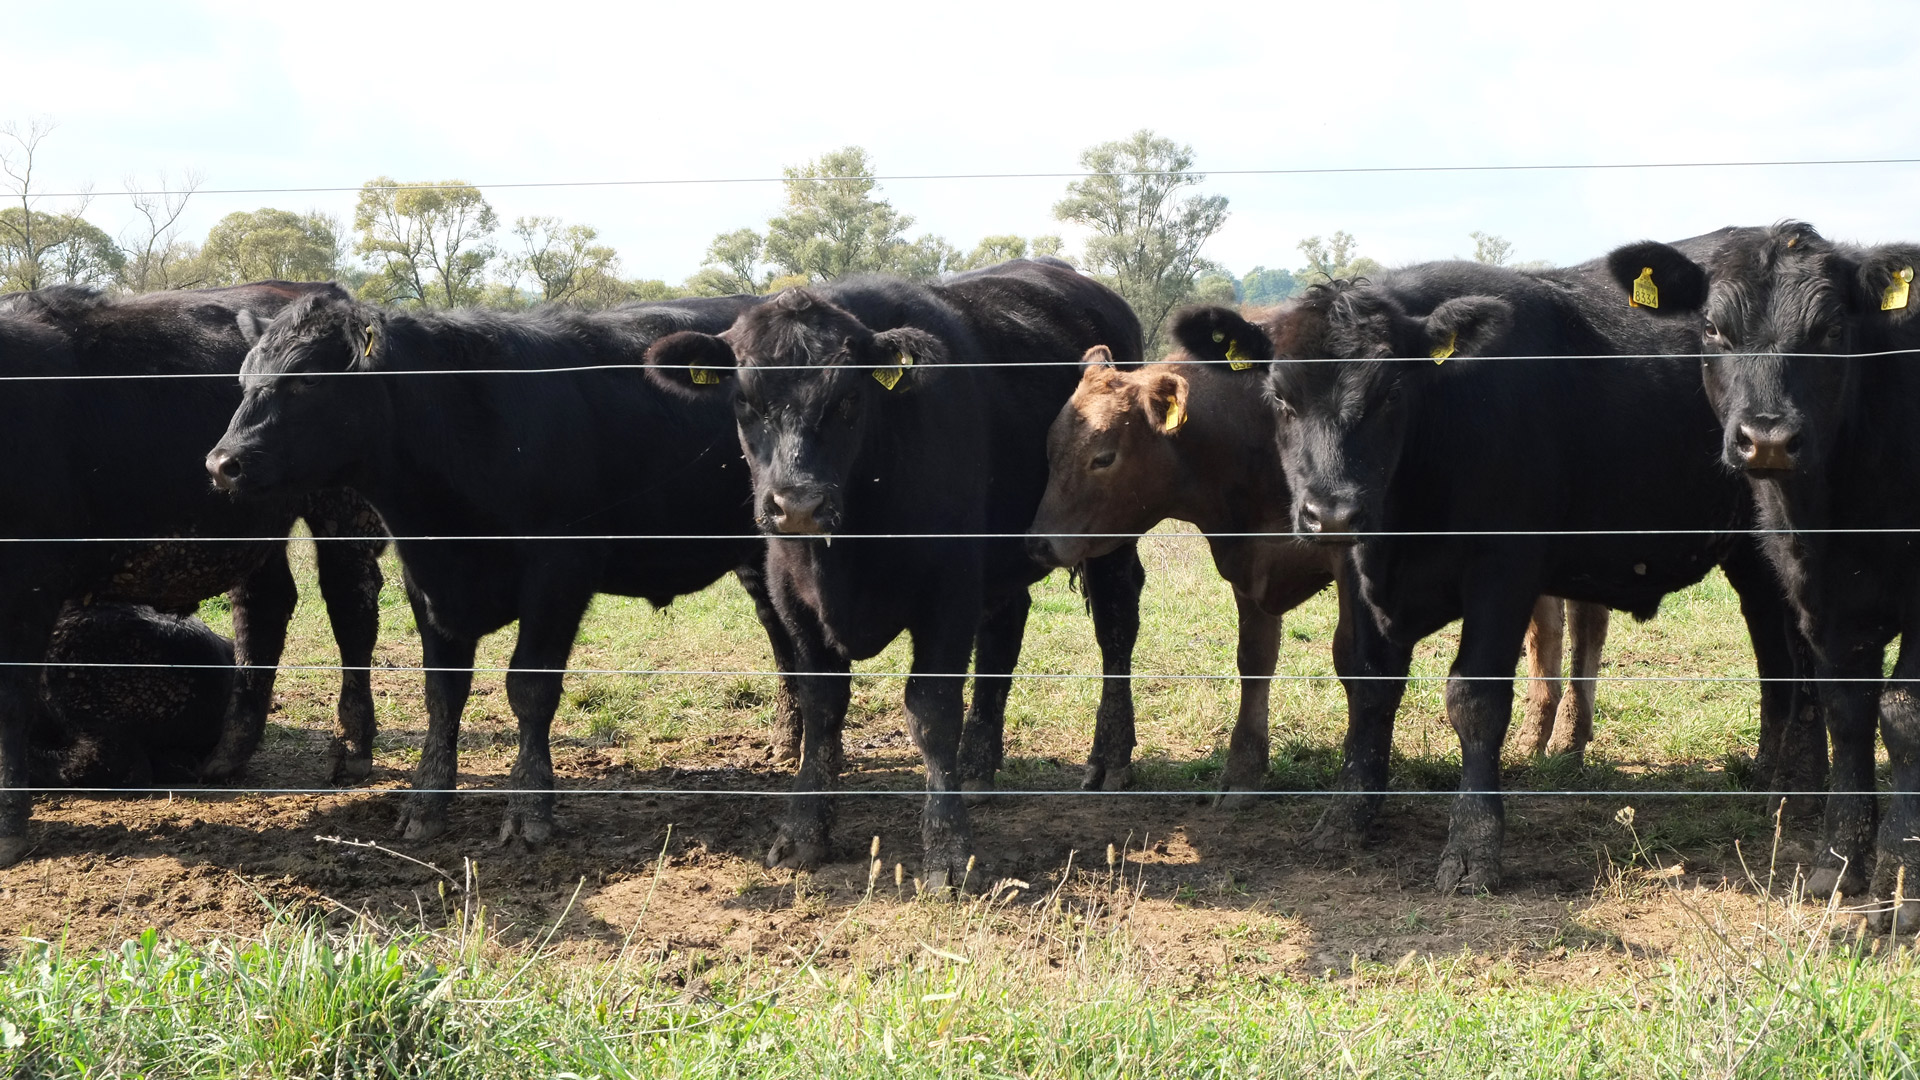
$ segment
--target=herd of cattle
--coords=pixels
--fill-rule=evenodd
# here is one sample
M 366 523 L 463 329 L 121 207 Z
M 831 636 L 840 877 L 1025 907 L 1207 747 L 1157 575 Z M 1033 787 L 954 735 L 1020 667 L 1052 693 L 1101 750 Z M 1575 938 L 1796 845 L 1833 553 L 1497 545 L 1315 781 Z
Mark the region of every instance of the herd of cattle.
M 852 663 L 911 635 L 904 712 L 926 767 L 924 879 L 957 884 L 972 858 L 965 793 L 992 786 L 1033 584 L 1057 566 L 1077 567 L 1103 659 L 1104 684 L 1085 784 L 1126 786 L 1135 736 L 1129 676 L 1144 577 L 1134 539 L 1168 517 L 1197 524 L 1238 604 L 1241 704 L 1222 779 L 1224 801 L 1245 801 L 1267 775 L 1267 699 L 1282 615 L 1332 583 L 1340 596 L 1334 655 L 1350 718 L 1340 785 L 1311 842 L 1332 849 L 1363 841 L 1386 788 L 1392 726 L 1416 642 L 1462 619 L 1445 699 L 1465 766 L 1436 880 L 1442 890 L 1498 884 L 1503 831 L 1499 767 L 1522 650 L 1531 662 L 1524 737 L 1533 750 L 1579 751 L 1590 734 L 1593 676 L 1610 608 L 1645 617 L 1719 565 L 1738 594 L 1762 680 L 1758 781 L 1771 791 L 1829 792 L 1814 894 L 1920 894 L 1920 653 L 1903 634 L 1920 615 L 1920 323 L 1909 290 L 1920 246 L 1852 247 L 1791 223 L 1630 245 L 1582 266 L 1531 272 L 1445 261 L 1320 286 L 1252 319 L 1218 306 L 1177 313 L 1172 356 L 1145 363 L 1138 322 L 1119 296 L 1058 260 L 1019 260 L 929 284 L 869 277 L 757 296 L 642 303 L 602 312 L 399 312 L 356 301 L 335 286 L 280 283 L 114 298 L 66 287 L 0 297 L 4 538 L 0 590 L 0 866 L 25 855 L 32 787 L 236 777 L 260 740 L 295 594 L 283 540 L 298 517 L 319 537 L 318 578 L 344 664 L 331 782 L 366 778 L 375 734 L 369 680 L 384 543 L 394 537 L 423 645 L 429 732 L 399 828 L 417 840 L 443 831 L 478 638 L 518 621 L 506 693 L 520 732 L 501 840 L 539 844 L 554 827 L 549 731 L 574 635 L 595 592 L 667 602 L 734 572 L 752 596 L 782 675 L 775 748 L 799 764 L 768 863 L 807 868 L 826 861 Z M 233 601 L 232 643 L 186 616 L 221 591 Z M 1875 796 L 1875 730 L 1883 732 L 1896 788 L 1884 815 Z M 1880 905 L 1880 925 L 1920 926 L 1920 900 Z M 1556 705 L 1563 628 L 1572 628 L 1573 691 Z M 1904 643 L 1890 680 L 1882 656 L 1894 636 Z

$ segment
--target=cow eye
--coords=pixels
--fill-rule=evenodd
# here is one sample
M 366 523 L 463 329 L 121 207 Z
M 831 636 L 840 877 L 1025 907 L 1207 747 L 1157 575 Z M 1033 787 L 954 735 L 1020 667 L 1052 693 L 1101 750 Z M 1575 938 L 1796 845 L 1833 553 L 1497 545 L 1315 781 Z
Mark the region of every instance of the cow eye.
M 1722 335 L 1716 323 L 1710 319 L 1706 319 L 1704 327 L 1704 334 L 1706 338 L 1718 340 Z
M 1108 450 L 1095 455 L 1090 461 L 1090 471 L 1096 471 L 1106 469 L 1112 466 L 1116 459 L 1116 451 Z
M 294 388 L 297 390 L 305 390 L 310 389 L 318 385 L 320 381 L 319 376 L 312 374 L 304 374 L 298 376 L 294 381 Z
M 1839 342 L 1844 337 L 1844 325 L 1837 323 L 1828 326 L 1825 331 L 1824 336 L 1825 341 L 1831 344 Z

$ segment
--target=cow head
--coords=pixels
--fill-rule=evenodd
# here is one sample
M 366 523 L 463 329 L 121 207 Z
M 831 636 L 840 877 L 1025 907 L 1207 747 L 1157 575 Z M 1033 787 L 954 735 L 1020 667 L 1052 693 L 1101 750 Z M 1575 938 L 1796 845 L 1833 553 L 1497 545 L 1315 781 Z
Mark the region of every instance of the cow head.
M 204 463 L 216 487 L 235 495 L 293 495 L 349 481 L 369 448 L 380 444 L 391 427 L 391 404 L 386 379 L 361 377 L 379 368 L 387 354 L 387 319 L 376 307 L 351 300 L 337 291 L 300 298 L 266 324 L 245 310 L 238 314 L 239 328 L 252 344 L 241 368 L 242 400 L 222 437 Z
M 1701 266 L 1667 245 L 1635 244 L 1609 255 L 1609 265 L 1618 281 L 1651 267 L 1656 281 L 1664 271 L 1683 281 L 1696 276 L 1711 285 L 1696 292 L 1689 287 L 1679 301 L 1669 301 L 1662 290 L 1660 313 L 1702 314 L 1702 372 L 1705 391 L 1723 425 L 1723 457 L 1728 465 L 1763 480 L 1822 470 L 1858 391 L 1858 366 L 1842 358 L 1847 354 L 1876 349 L 1920 304 L 1883 308 L 1894 287 L 1920 262 L 1920 249 L 1898 245 L 1859 251 L 1840 248 L 1803 223 L 1787 222 L 1769 228 L 1737 230 Z
M 1294 531 L 1318 541 L 1350 543 L 1380 524 L 1408 432 L 1431 385 L 1448 375 L 1446 360 L 1482 349 L 1512 324 L 1511 304 L 1494 296 L 1466 296 L 1448 300 L 1423 317 L 1409 314 L 1391 293 L 1378 286 L 1339 281 L 1316 287 L 1276 316 L 1270 327 L 1275 356 L 1266 384 L 1278 417 L 1280 452 L 1293 498 Z
M 646 356 L 649 374 L 660 383 L 682 394 L 731 393 L 740 437 L 753 480 L 755 519 L 768 534 L 832 534 L 843 525 L 855 463 L 866 440 L 871 416 L 901 396 L 917 393 L 930 376 L 924 367 L 946 359 L 940 339 L 913 327 L 873 332 L 849 312 L 809 289 L 794 288 L 745 313 L 721 336 L 682 331 L 655 342 Z

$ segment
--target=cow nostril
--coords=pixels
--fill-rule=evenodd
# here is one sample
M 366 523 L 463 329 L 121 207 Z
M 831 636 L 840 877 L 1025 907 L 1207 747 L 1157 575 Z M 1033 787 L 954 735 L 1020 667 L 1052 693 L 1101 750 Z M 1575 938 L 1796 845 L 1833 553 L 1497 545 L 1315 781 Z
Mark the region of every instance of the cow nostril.
M 1786 440 L 1785 448 L 1790 455 L 1796 455 L 1801 451 L 1803 443 L 1802 437 L 1798 434 L 1794 434 Z
M 1313 505 L 1309 504 L 1302 507 L 1300 515 L 1300 521 L 1303 531 L 1311 533 L 1317 533 L 1321 531 L 1323 524 L 1320 514 Z

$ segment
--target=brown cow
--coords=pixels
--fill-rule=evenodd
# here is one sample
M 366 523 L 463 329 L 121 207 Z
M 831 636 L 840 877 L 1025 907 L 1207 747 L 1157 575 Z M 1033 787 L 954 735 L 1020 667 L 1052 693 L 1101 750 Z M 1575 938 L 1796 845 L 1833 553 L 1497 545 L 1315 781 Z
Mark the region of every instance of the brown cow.
M 1273 409 L 1265 402 L 1255 376 L 1196 362 L 1177 349 L 1166 361 L 1123 372 L 1096 346 L 1087 353 L 1081 383 L 1052 425 L 1048 441 L 1050 479 L 1032 528 L 1029 548 L 1034 557 L 1047 565 L 1070 566 L 1113 549 L 1169 518 L 1190 522 L 1206 534 L 1216 567 L 1233 588 L 1238 615 L 1241 698 L 1222 779 L 1222 805 L 1244 804 L 1261 785 L 1269 760 L 1269 682 L 1278 660 L 1281 617 L 1333 582 L 1341 550 L 1292 540 L 1291 498 L 1277 455 Z M 1562 700 L 1559 681 L 1564 617 L 1560 599 L 1542 596 L 1528 640 L 1529 689 L 1520 744 L 1531 753 L 1582 752 L 1591 735 L 1593 681 L 1609 617 L 1604 606 L 1572 603 L 1574 692 Z M 1345 645 L 1351 599 L 1343 595 L 1334 646 L 1337 668 Z

